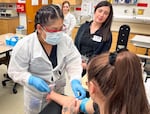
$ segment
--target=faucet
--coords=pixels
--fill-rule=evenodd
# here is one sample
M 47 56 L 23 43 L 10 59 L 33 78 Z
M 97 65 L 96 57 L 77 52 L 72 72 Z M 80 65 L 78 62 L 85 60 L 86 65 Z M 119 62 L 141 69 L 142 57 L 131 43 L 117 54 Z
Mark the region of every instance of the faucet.
M 132 11 L 133 15 L 134 17 L 136 14 L 136 9 L 134 7 Z
M 124 11 L 125 14 L 129 12 L 128 11 L 126 8 Z

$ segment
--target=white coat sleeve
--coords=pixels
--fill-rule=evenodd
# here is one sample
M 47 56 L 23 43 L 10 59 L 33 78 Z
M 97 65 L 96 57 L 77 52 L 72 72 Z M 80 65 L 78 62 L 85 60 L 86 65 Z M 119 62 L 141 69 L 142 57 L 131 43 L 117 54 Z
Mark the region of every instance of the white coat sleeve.
M 66 64 L 66 69 L 68 77 L 70 80 L 71 81 L 74 79 L 81 80 L 82 68 L 82 64 L 81 66 L 82 61 L 81 56 L 79 52 L 75 46 L 72 40 L 70 39 L 72 38 L 68 39 L 69 40 L 70 40 L 69 44 L 68 45 L 68 50 L 67 51 L 69 52 L 65 60 Z
M 68 34 L 70 34 L 71 36 L 73 28 L 76 26 L 76 19 L 74 15 L 70 14 L 70 19 L 69 17 L 70 21 L 70 24 L 68 30 Z
M 28 69 L 29 65 L 28 62 L 29 64 L 29 57 L 27 49 L 22 46 L 24 46 L 22 41 L 21 44 L 19 41 L 15 47 L 14 47 L 12 52 L 11 57 L 8 68 L 8 74 L 13 80 L 13 81 L 18 83 L 22 85 L 24 85 L 28 84 L 28 79 L 31 74 L 29 73 L 27 69 Z

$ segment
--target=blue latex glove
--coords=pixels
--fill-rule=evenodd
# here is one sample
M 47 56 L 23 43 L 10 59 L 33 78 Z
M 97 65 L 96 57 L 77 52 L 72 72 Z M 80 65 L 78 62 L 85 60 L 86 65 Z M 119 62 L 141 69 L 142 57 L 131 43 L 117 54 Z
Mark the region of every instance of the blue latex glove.
M 28 82 L 28 84 L 33 86 L 38 90 L 41 92 L 50 92 L 50 89 L 48 85 L 45 81 L 38 77 L 32 76 L 30 76 Z
M 86 92 L 84 88 L 82 86 L 79 80 L 74 79 L 74 80 L 71 81 L 71 83 L 72 89 L 74 93 L 76 98 L 81 99 L 85 98 L 86 96 Z

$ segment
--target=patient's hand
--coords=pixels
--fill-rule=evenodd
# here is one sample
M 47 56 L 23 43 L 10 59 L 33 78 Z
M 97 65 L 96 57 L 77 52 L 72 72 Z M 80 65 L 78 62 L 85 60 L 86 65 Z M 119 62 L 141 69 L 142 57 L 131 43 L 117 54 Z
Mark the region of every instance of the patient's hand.
M 48 93 L 46 97 L 46 101 L 49 102 L 51 101 L 51 95 L 50 94 L 52 93 Z

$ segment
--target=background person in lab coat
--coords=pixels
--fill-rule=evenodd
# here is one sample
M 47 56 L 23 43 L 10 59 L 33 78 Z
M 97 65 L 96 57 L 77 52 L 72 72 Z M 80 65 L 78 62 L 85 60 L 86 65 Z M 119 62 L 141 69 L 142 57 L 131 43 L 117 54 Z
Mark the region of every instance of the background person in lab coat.
M 64 16 L 64 24 L 66 28 L 66 31 L 65 32 L 69 35 L 71 36 L 73 28 L 75 27 L 76 23 L 76 19 L 74 15 L 70 13 L 70 5 L 69 1 L 64 1 L 62 4 L 62 9 Z
M 81 112 L 84 112 L 84 114 L 150 114 L 150 106 L 147 99 L 143 82 L 143 78 L 141 66 L 141 62 L 138 56 L 132 52 L 124 51 L 123 50 L 118 53 L 114 52 L 115 53 L 104 53 L 95 57 L 89 62 L 87 70 L 87 83 L 89 94 L 90 92 L 91 99 L 86 98 L 82 100 L 77 100 L 74 98 L 70 96 L 64 96 L 56 93 L 52 91 L 47 97 L 47 99 L 51 100 L 55 100 L 55 101 L 63 106 L 62 114 L 73 114 L 69 112 L 75 111 L 74 112 L 80 111 L 79 110 L 79 106 Z
M 65 72 L 67 72 L 67 76 L 69 77 L 73 92 L 77 98 L 81 99 L 85 97 L 85 92 L 80 82 L 81 74 L 82 73 L 81 58 L 80 54 L 76 48 L 71 38 L 63 32 L 63 21 L 64 17 L 62 12 L 60 8 L 56 5 L 50 4 L 52 5 L 45 6 L 38 10 L 35 16 L 35 29 L 36 31 L 28 35 L 19 41 L 13 49 L 8 69 L 8 74 L 15 82 L 19 83 L 24 86 L 24 94 L 25 114 L 38 114 L 47 104 L 46 100 L 46 95 L 51 92 L 50 86 L 54 86 L 54 91 L 59 93 L 64 94 L 64 88 L 66 81 L 65 76 Z
M 82 65 L 84 70 L 83 71 L 83 76 L 86 72 L 86 69 L 87 63 L 89 60 L 91 58 L 96 55 L 100 54 L 104 52 L 109 51 L 110 48 L 112 43 L 112 34 L 110 30 L 113 16 L 113 11 L 112 4 L 107 1 L 100 1 L 96 6 L 94 10 L 94 14 L 93 19 L 92 21 L 83 23 L 80 27 L 75 38 L 75 44 L 82 56 Z

